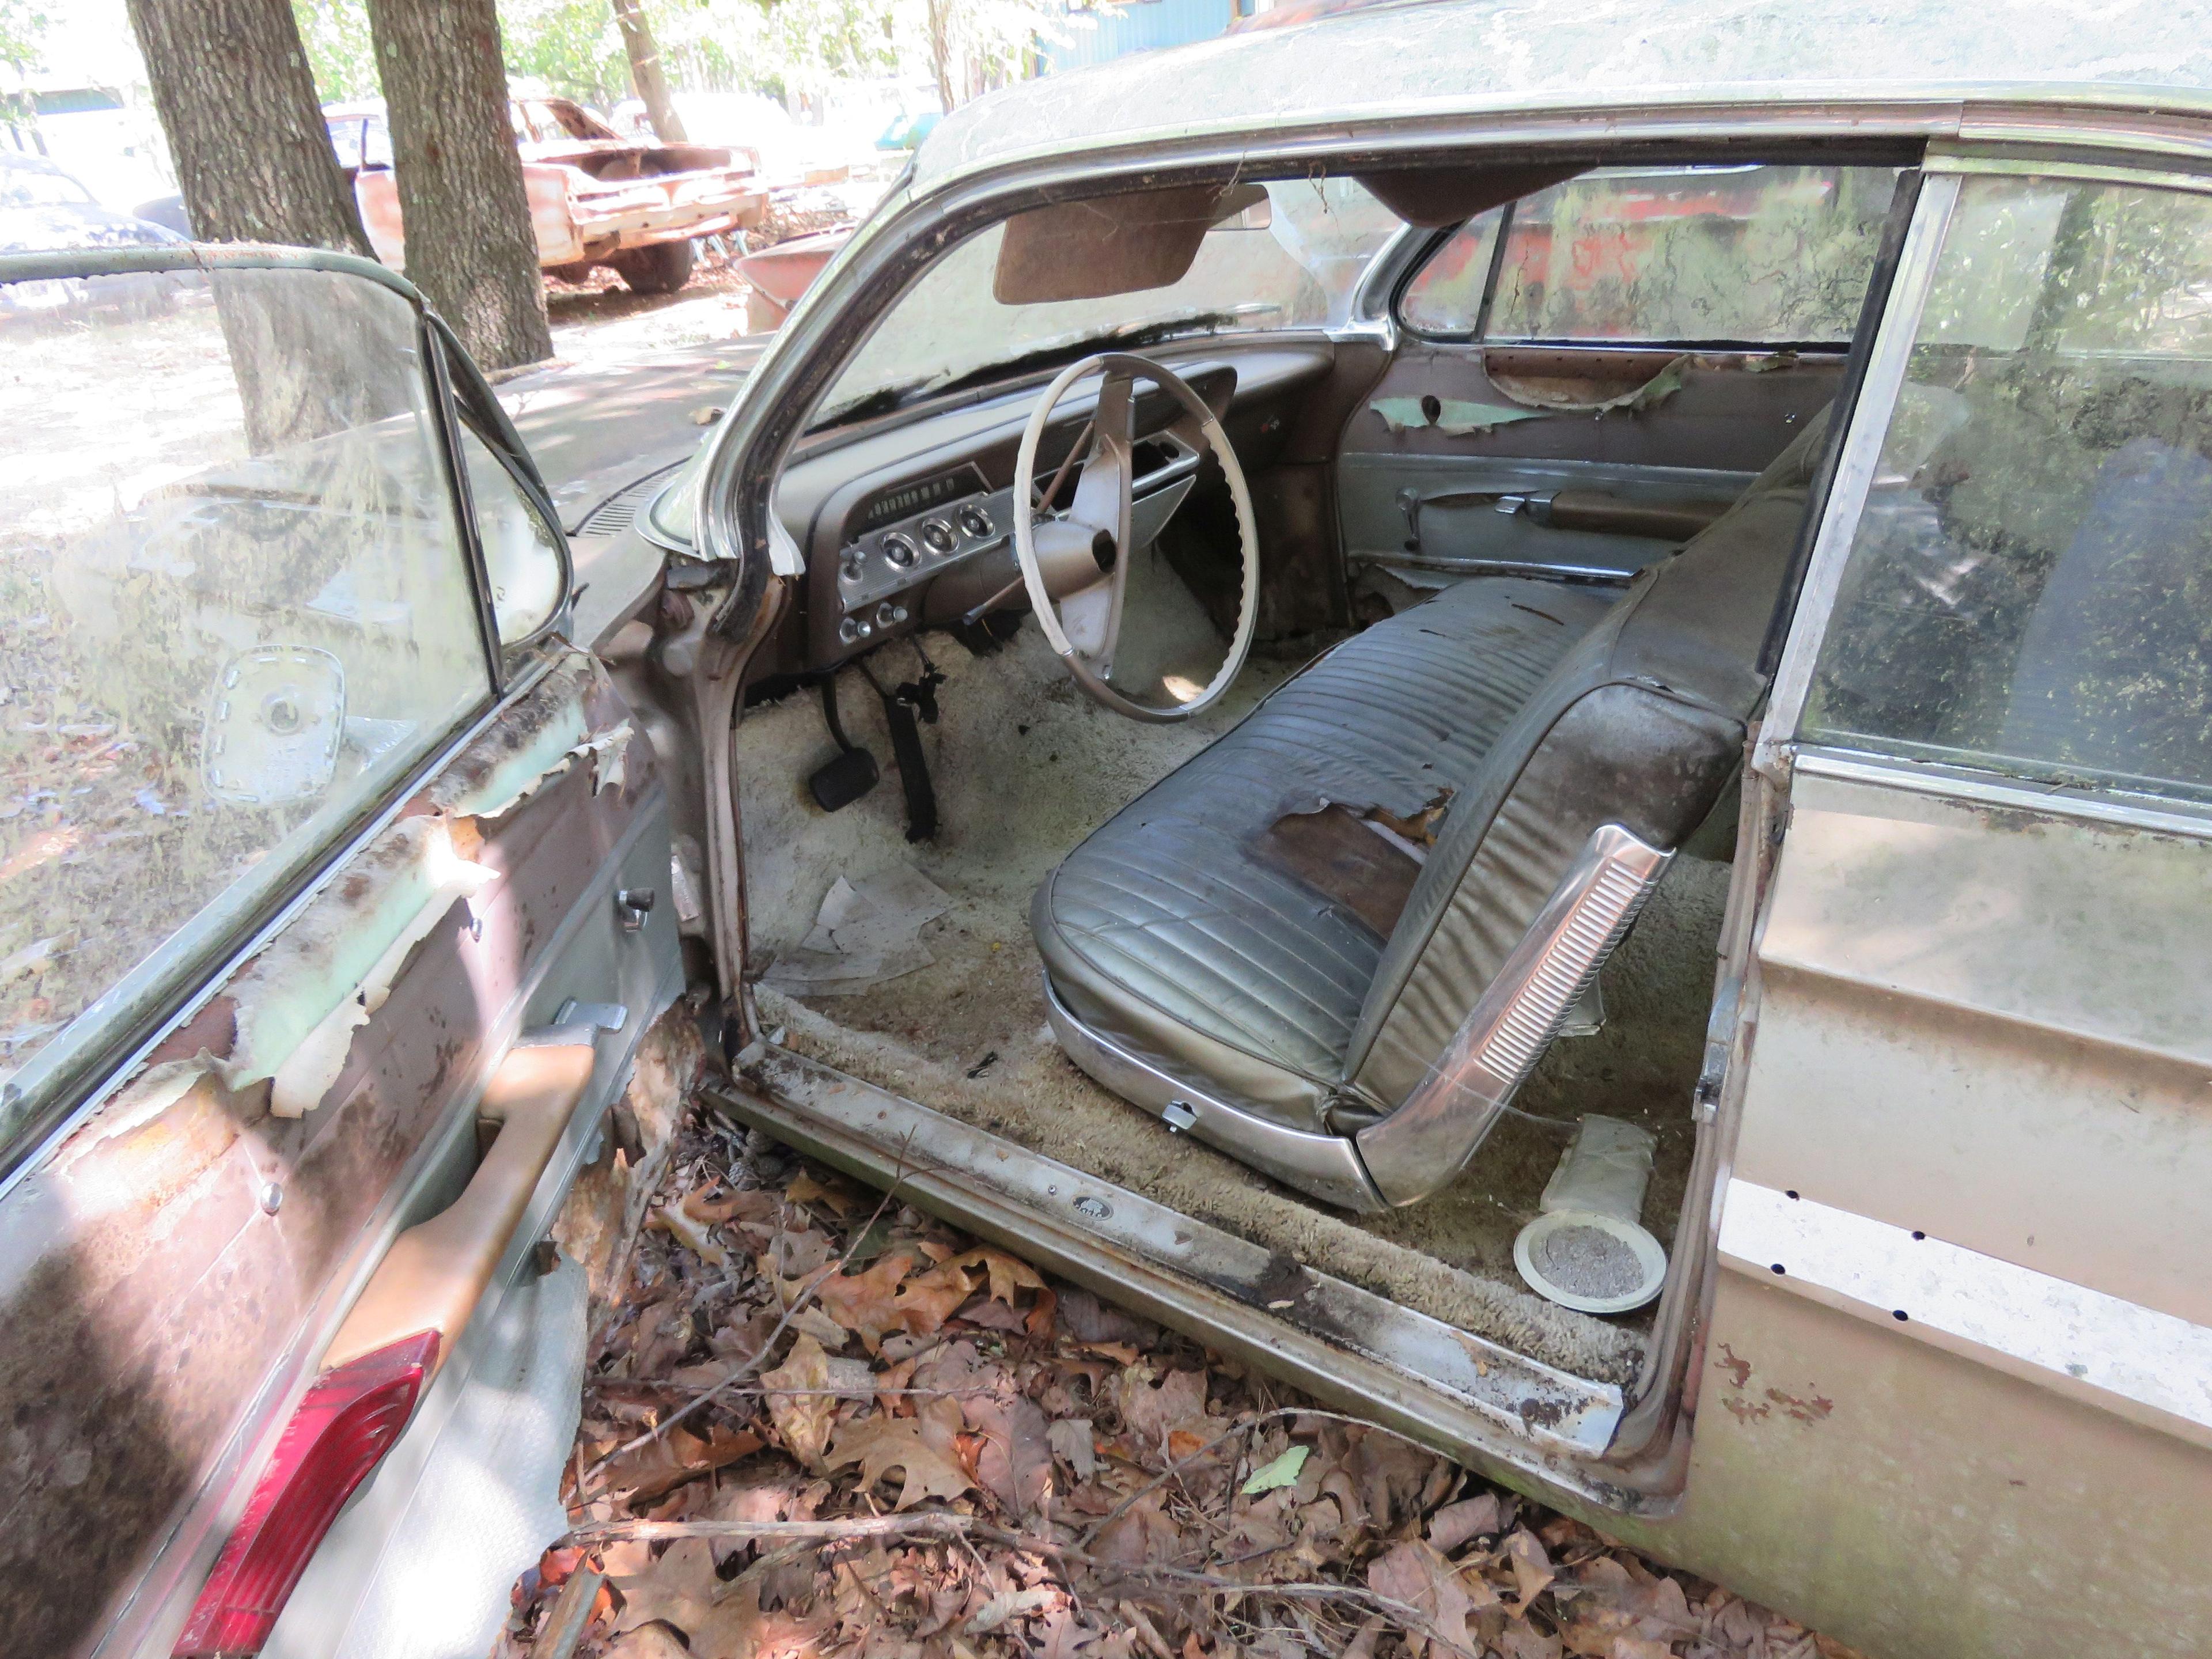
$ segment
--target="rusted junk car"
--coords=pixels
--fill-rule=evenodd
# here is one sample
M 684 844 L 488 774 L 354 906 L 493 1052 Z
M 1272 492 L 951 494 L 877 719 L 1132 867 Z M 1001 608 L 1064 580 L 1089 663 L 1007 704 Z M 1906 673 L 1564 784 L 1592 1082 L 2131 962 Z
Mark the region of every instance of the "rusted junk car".
M 2212 1335 L 2207 806 L 2212 806 L 2212 17 L 2198 6 L 1600 4 L 1559 12 L 1475 3 L 1376 8 L 1035 82 L 957 111 L 792 313 L 689 467 L 614 480 L 566 538 L 523 443 L 452 342 L 389 272 L 326 255 L 237 248 L 10 257 L 6 283 L 179 273 L 177 307 L 11 343 L 0 1015 L 6 1038 L 5 1601 L 26 1652 L 483 1652 L 514 1575 L 562 1526 L 556 1475 L 574 1426 L 590 1214 L 645 1151 L 702 1018 L 749 1121 L 1188 1332 L 1879 1656 L 2077 1656 L 2198 1651 L 2212 1627 Z
M 623 137 L 593 113 L 568 99 L 529 97 L 513 100 L 510 108 L 542 267 L 579 280 L 596 265 L 613 269 L 635 292 L 674 292 L 689 279 L 693 262 L 693 240 L 757 225 L 769 199 L 757 155 L 745 149 Z M 396 266 L 404 264 L 404 235 L 382 103 L 374 100 L 327 106 L 324 113 L 342 164 L 351 176 L 365 226 L 380 258 Z

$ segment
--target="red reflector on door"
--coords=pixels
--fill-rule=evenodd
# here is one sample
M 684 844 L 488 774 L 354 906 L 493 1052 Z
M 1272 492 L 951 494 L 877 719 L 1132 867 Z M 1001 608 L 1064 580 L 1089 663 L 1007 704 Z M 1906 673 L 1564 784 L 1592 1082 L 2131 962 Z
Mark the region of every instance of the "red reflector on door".
M 438 1351 L 439 1334 L 429 1330 L 326 1372 L 316 1380 L 295 1410 L 173 1650 L 176 1659 L 204 1659 L 258 1653 L 312 1556 L 345 1503 L 403 1431 Z

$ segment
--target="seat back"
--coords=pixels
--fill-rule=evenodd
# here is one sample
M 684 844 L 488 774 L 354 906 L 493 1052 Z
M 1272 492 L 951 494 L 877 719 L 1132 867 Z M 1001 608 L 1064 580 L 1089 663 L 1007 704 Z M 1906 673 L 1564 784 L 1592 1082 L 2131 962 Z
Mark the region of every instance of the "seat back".
M 1371 1109 L 1391 1112 L 1430 1076 L 1510 963 L 1527 972 L 1543 955 L 1520 948 L 1599 830 L 1615 825 L 1647 848 L 1671 853 L 1711 813 L 1741 757 L 1747 720 L 1764 689 L 1755 662 L 1806 507 L 1826 417 L 1816 416 L 1723 516 L 1654 572 L 1563 659 L 1486 757 L 1470 786 L 1456 797 L 1371 981 L 1344 1064 L 1345 1090 Z M 1522 1077 L 1540 1056 L 1548 1030 L 1520 1068 Z M 1436 1186 L 1456 1175 L 1457 1164 L 1436 1171 Z

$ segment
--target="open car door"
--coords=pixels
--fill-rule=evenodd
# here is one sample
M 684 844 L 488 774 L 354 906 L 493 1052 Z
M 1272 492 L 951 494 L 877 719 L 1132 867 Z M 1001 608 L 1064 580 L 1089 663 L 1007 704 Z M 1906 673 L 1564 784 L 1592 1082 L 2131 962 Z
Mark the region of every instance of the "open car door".
M 5 709 L 0 709 L 0 1139 L 8 1342 L 0 1366 L 11 1513 L 0 1600 L 20 1645 L 36 1653 L 483 1652 L 504 1612 L 506 1587 L 564 1522 L 555 1493 L 574 1424 L 586 1302 L 581 1267 L 540 1242 L 655 1022 L 680 989 L 664 787 L 604 668 L 566 643 L 568 554 L 541 483 L 483 382 L 405 283 L 371 263 L 328 254 L 233 247 L 0 260 L 12 479 L 0 535 Z
M 2212 775 L 2203 716 L 2212 672 L 2205 599 L 2212 343 L 2193 296 L 2211 275 L 2212 197 L 2127 170 L 1932 158 L 1754 763 L 1747 844 L 1773 849 L 1721 1122 L 1734 1131 L 1720 1182 L 1713 1300 L 1689 1390 L 1698 1428 L 1681 1514 L 1627 1534 L 1765 1596 L 1874 1651 L 2025 1654 L 2154 1650 L 2207 1616 L 2197 1498 L 2212 1470 L 2212 1295 L 2204 1275 L 2212 1151 L 2202 988 L 2212 969 Z M 2021 1592 L 2058 1559 L 2071 1564 L 2063 1598 Z

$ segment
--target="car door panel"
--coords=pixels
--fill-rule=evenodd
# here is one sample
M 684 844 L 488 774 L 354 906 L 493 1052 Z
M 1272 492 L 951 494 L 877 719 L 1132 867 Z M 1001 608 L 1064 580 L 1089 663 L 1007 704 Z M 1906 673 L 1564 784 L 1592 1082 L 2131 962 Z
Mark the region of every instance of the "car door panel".
M 2212 1586 L 2197 1518 L 2212 1469 L 2212 1311 L 2202 1272 L 2212 1231 L 2202 1194 L 2212 1163 L 2202 997 L 2212 866 L 2212 761 L 2193 710 L 2212 655 L 2190 583 L 2206 547 L 2194 477 L 2207 424 L 2195 340 L 2166 321 L 2203 279 L 2205 201 L 2122 172 L 2058 174 L 1988 164 L 1932 167 L 1920 196 L 1761 735 L 1750 764 L 1778 843 L 1744 979 L 1747 1056 L 1730 1065 L 1732 1163 L 1720 1188 L 1715 1295 L 1684 1401 L 1696 1424 L 1684 1505 L 1662 1547 L 1728 1567 L 1753 1595 L 1765 1583 L 1830 1635 L 1872 1651 L 1950 1659 L 2194 1651 L 2212 1620 Z M 2109 248 L 2138 236 L 2175 250 L 2164 264 L 2113 261 Z
M 626 714 L 598 666 L 578 654 L 508 704 L 412 807 L 489 777 L 540 785 L 497 816 L 448 819 L 495 878 L 476 901 L 452 904 L 416 944 L 352 1042 L 323 1104 L 295 1121 L 267 1115 L 265 1080 L 234 1092 L 222 1085 L 222 1039 L 119 1093 L 0 1200 L 0 1237 L 10 1239 L 7 1308 L 14 1330 L 0 1394 L 40 1409 L 40 1434 L 12 1449 L 21 1516 L 47 1566 L 18 1574 L 18 1626 L 40 1633 L 42 1650 L 69 1651 L 100 1628 L 95 1610 L 144 1569 L 189 1591 L 210 1560 L 264 1441 L 391 1237 L 446 1202 L 474 1162 L 473 1098 L 481 1077 L 525 1024 L 549 1024 L 571 1000 L 625 1005 L 623 1030 L 607 1035 L 571 1141 L 606 1109 L 639 1036 L 681 986 L 672 918 L 647 911 L 632 932 L 615 894 L 667 879 L 666 802 L 644 743 L 610 763 L 603 739 L 626 728 Z M 409 874 L 390 854 L 415 819 L 404 815 L 337 867 L 285 930 L 327 947 Z M 506 764 L 565 713 L 601 753 L 561 751 L 544 781 L 517 780 Z M 252 1013 L 224 994 L 187 1028 L 196 1037 Z M 173 1524 L 172 1561 L 149 1559 Z
M 1732 500 L 1835 394 L 1841 372 L 1840 353 L 1682 353 L 1601 347 L 1512 347 L 1409 341 L 1350 421 L 1338 471 L 1341 523 L 1348 558 L 1413 568 L 1480 570 L 1501 565 L 1623 579 L 1686 540 L 1553 526 L 1485 497 L 1525 497 L 1563 490 L 1598 492 L 1632 505 L 1671 507 Z M 1547 407 L 1559 403 L 1594 406 L 1679 374 L 1679 387 L 1641 410 Z M 1418 546 L 1409 506 L 1421 502 Z

